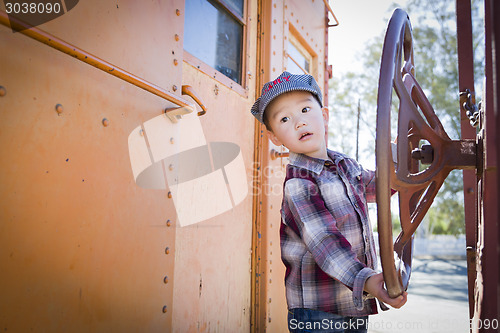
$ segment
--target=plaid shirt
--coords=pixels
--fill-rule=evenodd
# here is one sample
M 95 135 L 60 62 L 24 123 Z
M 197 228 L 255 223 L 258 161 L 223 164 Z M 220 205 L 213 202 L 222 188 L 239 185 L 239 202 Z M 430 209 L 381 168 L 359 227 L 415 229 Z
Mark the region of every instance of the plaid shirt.
M 373 269 L 376 265 L 376 256 L 372 230 L 369 220 L 367 201 L 375 201 L 375 173 L 364 169 L 355 161 L 342 154 L 328 150 L 329 160 L 314 159 L 305 155 L 290 153 L 290 163 L 287 167 L 287 174 L 284 185 L 284 195 L 281 212 L 282 220 L 280 231 L 282 259 L 286 267 L 285 283 L 288 308 L 308 308 L 348 316 L 361 316 L 378 313 L 375 300 L 363 293 L 365 280 L 377 273 Z

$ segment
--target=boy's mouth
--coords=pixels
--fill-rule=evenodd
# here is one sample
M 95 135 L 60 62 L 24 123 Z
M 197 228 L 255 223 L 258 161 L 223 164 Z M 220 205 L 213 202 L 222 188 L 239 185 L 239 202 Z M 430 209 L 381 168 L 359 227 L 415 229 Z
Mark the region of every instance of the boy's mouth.
M 302 140 L 307 138 L 311 136 L 312 134 L 313 133 L 306 132 L 304 133 L 300 136 L 299 140 Z

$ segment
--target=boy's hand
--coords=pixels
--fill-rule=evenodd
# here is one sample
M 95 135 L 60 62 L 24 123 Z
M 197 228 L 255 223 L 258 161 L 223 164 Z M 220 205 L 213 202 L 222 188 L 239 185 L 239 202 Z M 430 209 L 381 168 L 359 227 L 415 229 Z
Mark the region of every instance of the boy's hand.
M 383 274 L 379 273 L 370 277 L 366 280 L 364 290 L 370 294 L 374 296 L 381 301 L 395 308 L 400 308 L 406 303 L 407 299 L 407 293 L 406 291 L 401 295 L 396 298 L 390 298 L 388 292 L 384 287 L 384 283 Z

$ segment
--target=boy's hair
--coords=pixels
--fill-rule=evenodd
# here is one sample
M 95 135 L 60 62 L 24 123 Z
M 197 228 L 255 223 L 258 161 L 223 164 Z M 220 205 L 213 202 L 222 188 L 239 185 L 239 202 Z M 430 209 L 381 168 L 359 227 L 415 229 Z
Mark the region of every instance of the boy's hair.
M 322 93 L 320 88 L 312 75 L 304 74 L 296 75 L 285 71 L 273 81 L 266 83 L 262 89 L 261 96 L 256 100 L 251 109 L 251 113 L 262 123 L 266 126 L 267 130 L 271 130 L 267 119 L 264 114 L 267 107 L 275 98 L 285 93 L 298 90 L 310 92 L 318 101 L 320 106 L 322 107 Z

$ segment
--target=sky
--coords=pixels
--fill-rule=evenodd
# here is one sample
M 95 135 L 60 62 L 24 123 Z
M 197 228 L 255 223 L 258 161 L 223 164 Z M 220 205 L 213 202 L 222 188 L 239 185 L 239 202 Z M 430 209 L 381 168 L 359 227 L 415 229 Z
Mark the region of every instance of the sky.
M 406 10 L 406 0 L 330 0 L 330 5 L 339 22 L 338 26 L 329 28 L 329 47 L 328 51 L 329 61 L 328 65 L 332 65 L 332 73 L 334 77 L 339 77 L 342 73 L 349 72 L 358 72 L 362 70 L 362 61 L 358 58 L 367 42 L 371 39 L 377 36 L 383 36 L 386 30 L 387 24 L 394 9 L 398 7 Z M 363 153 L 361 153 L 358 160 L 365 167 L 371 169 L 375 169 L 375 156 L 367 156 Z M 360 131 L 360 152 L 365 148 L 363 144 L 369 142 L 369 133 Z
M 337 76 L 341 73 L 348 71 L 354 71 L 361 68 L 361 62 L 356 59 L 356 55 L 362 51 L 365 43 L 374 37 L 384 34 L 389 19 L 392 12 L 396 7 L 391 5 L 396 2 L 400 8 L 405 9 L 406 0 L 395 1 L 391 0 L 330 0 L 330 5 L 340 24 L 329 29 L 329 62 L 332 66 L 333 75 Z

